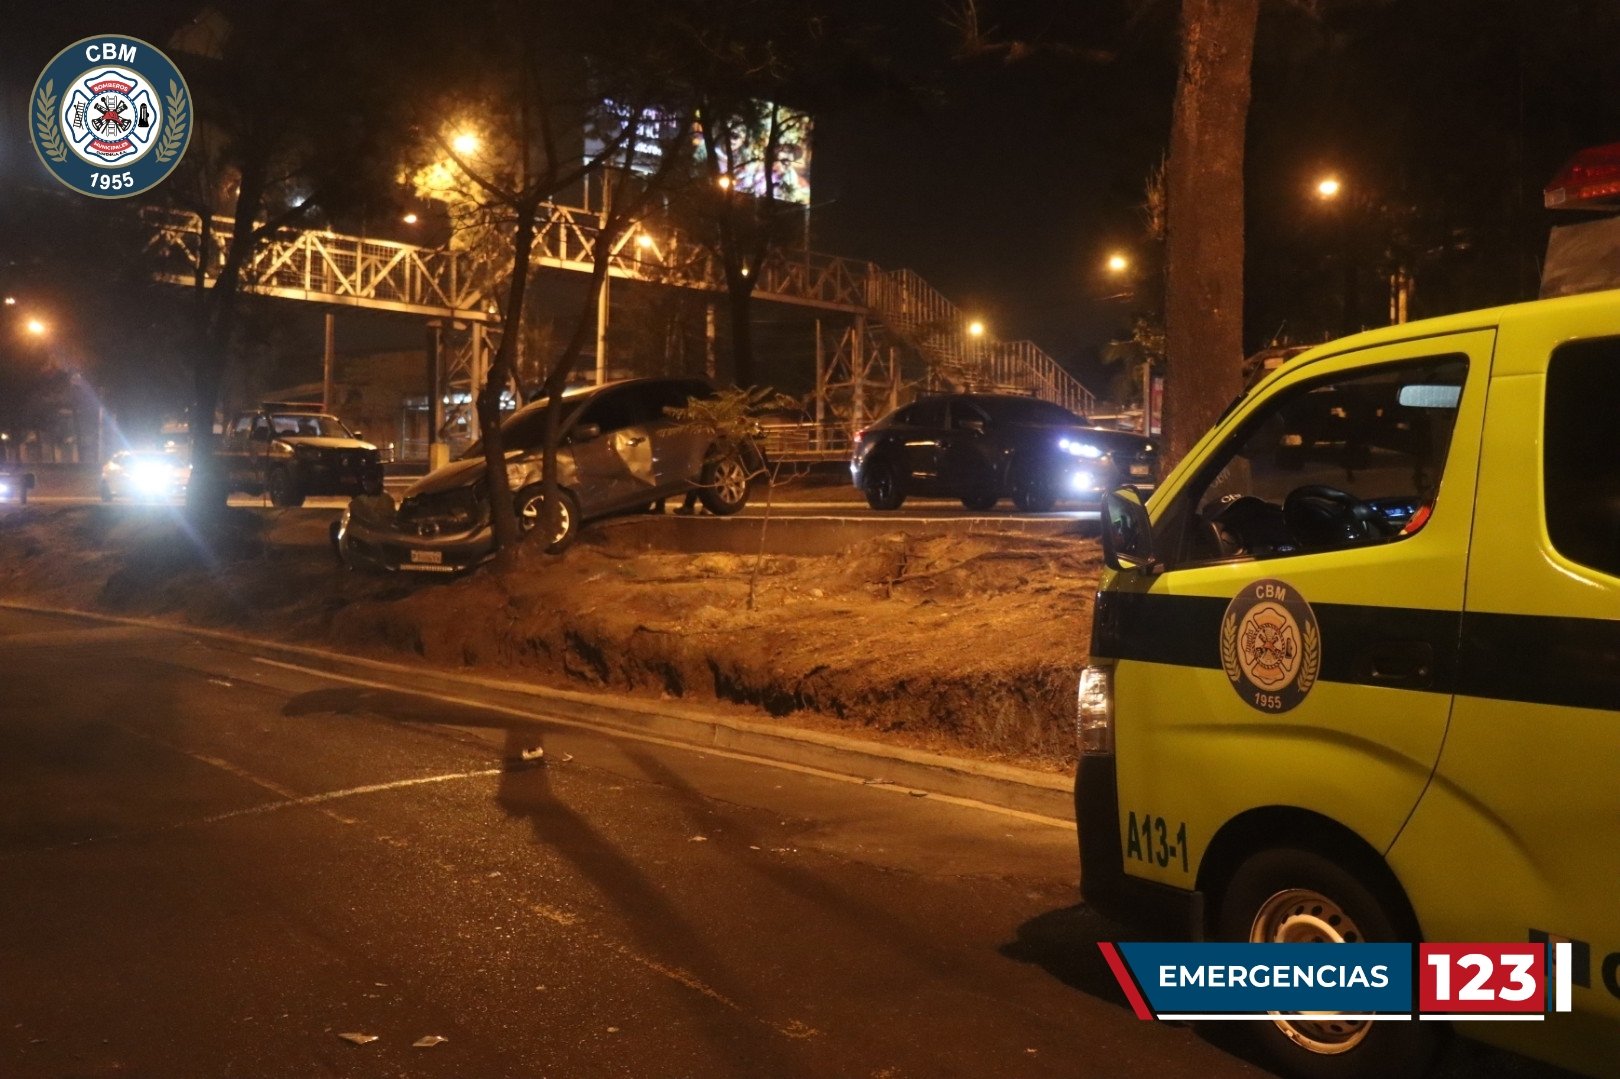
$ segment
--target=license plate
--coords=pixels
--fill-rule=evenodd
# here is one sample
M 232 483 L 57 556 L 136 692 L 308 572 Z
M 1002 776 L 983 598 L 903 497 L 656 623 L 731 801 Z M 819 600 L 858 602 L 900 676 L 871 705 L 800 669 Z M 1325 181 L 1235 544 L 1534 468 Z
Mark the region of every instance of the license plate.
M 1134 476 L 1144 476 L 1149 475 L 1151 470 L 1149 465 L 1138 463 L 1130 465 L 1130 474 Z
M 443 561 L 443 552 L 434 550 L 410 550 L 410 560 L 413 564 L 440 565 Z

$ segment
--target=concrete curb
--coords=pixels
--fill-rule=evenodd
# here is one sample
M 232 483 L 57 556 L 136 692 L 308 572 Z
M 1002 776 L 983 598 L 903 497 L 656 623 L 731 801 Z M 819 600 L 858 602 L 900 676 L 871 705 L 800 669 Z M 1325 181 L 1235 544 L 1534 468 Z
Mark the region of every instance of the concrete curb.
M 552 717 L 589 727 L 663 739 L 697 747 L 710 747 L 778 762 L 920 790 L 1058 820 L 1073 821 L 1072 780 L 1065 776 L 882 744 L 845 736 L 783 727 L 711 713 L 689 706 L 609 694 L 566 690 L 482 676 L 432 670 L 161 621 L 0 601 L 0 609 L 177 633 L 218 644 L 243 654 L 266 657 L 359 681 L 384 683 L 390 689 L 461 699 L 531 716 L 538 722 Z

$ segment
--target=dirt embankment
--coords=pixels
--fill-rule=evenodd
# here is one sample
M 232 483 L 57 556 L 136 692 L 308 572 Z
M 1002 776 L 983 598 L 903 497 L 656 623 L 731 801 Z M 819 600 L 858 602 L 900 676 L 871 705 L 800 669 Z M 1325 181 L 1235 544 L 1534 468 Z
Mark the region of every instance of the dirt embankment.
M 23 511 L 0 518 L 0 595 L 19 600 L 180 621 L 398 659 L 403 653 L 439 666 L 499 671 L 544 682 L 583 684 L 667 698 L 751 705 L 785 722 L 1056 769 L 1073 761 L 1073 686 L 1086 654 L 1099 559 L 1096 543 L 1088 539 L 992 534 L 951 537 L 890 534 L 830 557 L 765 557 L 759 568 L 752 610 L 747 602 L 753 557 L 635 551 L 614 545 L 612 528 L 592 534 L 561 559 L 524 549 L 509 567 L 454 581 L 367 577 L 339 570 L 320 541 L 319 522 L 297 515 L 234 511 L 204 544 L 163 508 L 88 507 Z

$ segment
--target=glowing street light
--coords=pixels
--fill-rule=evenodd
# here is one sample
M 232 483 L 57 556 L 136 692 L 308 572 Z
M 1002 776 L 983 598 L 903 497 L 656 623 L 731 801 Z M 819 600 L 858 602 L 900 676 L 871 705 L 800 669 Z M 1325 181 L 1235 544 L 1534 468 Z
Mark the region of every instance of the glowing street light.
M 3 301 L 5 306 L 15 306 L 17 302 L 15 296 L 6 296 Z
M 41 337 L 45 335 L 48 328 L 45 323 L 37 318 L 29 318 L 25 325 L 27 332 L 32 335 L 37 337 Z
M 413 212 L 408 212 L 403 215 L 403 222 L 408 225 L 413 225 L 417 223 L 418 219 L 418 215 Z
M 1113 253 L 1108 258 L 1106 262 L 1107 269 L 1112 273 L 1117 274 L 1122 273 L 1128 269 L 1130 265 L 1129 259 L 1124 255 L 1120 253 Z
M 728 175 L 720 175 L 716 181 L 718 186 L 723 190 L 729 190 L 732 185 L 732 178 Z
M 985 326 L 983 322 L 979 320 L 974 320 L 969 323 L 967 330 L 969 335 L 975 338 L 983 337 L 985 331 Z
M 654 244 L 653 238 L 645 232 L 641 232 L 636 237 L 635 241 L 638 247 L 645 249 L 651 248 Z
M 1341 182 L 1337 177 L 1330 176 L 1320 179 L 1316 186 L 1316 190 L 1318 197 L 1325 201 L 1335 199 L 1341 194 L 1342 188 Z
M 460 154 L 469 154 L 477 150 L 480 144 L 479 138 L 471 133 L 460 133 L 454 137 L 451 144 L 454 151 Z

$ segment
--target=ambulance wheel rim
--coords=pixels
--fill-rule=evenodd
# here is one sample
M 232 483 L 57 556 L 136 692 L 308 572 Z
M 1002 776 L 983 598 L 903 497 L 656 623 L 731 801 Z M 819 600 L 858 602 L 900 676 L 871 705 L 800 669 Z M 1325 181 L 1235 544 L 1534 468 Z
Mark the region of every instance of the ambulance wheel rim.
M 1334 900 L 1314 890 L 1300 888 L 1280 891 L 1269 898 L 1258 910 L 1251 926 L 1250 941 L 1254 943 L 1335 944 L 1364 942 L 1365 938 L 1352 917 Z M 1360 1044 L 1370 1032 L 1372 1022 L 1365 1020 L 1352 1021 L 1335 1018 L 1334 1013 L 1317 1013 L 1319 1018 L 1275 1019 L 1277 1027 L 1289 1039 L 1308 1051 L 1323 1055 L 1334 1055 L 1350 1051 Z

